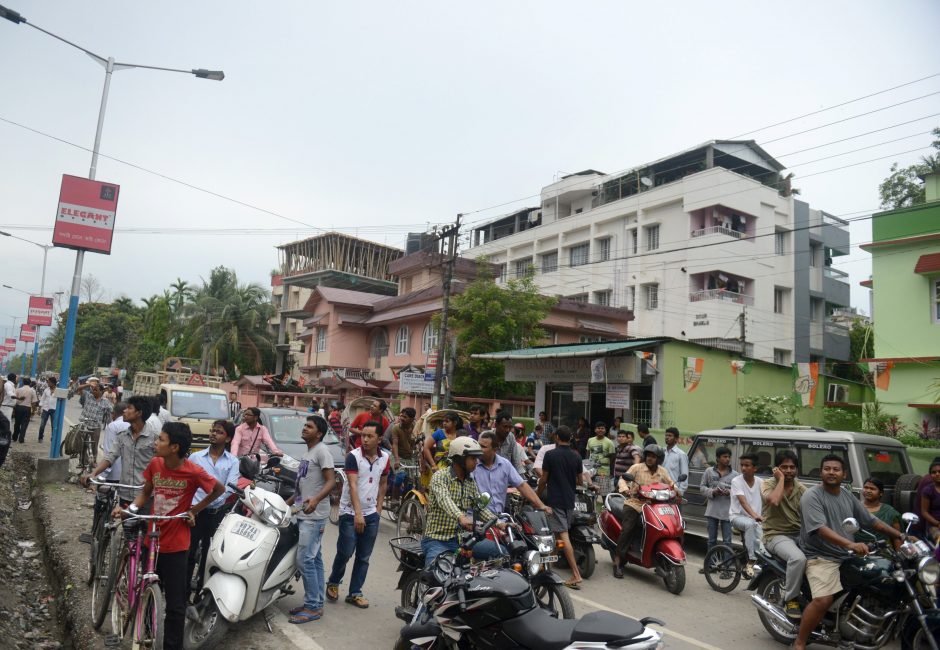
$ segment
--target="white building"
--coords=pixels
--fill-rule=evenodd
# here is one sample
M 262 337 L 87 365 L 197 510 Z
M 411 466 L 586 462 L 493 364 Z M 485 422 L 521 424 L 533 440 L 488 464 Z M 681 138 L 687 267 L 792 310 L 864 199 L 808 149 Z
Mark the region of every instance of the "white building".
M 847 223 L 793 198 L 788 181 L 781 176 L 782 166 L 753 141 L 713 141 L 621 173 L 607 175 L 591 169 L 564 177 L 542 189 L 541 204 L 473 227 L 471 246 L 463 255 L 471 257 L 486 256 L 502 270 L 502 279 L 532 272 L 543 293 L 634 309 L 636 320 L 629 326 L 632 337 L 665 335 L 741 352 L 742 325 L 746 356 L 784 364 L 801 361 L 848 358 L 849 346 L 845 326 L 826 321 L 834 309 L 850 305 L 846 274 L 831 267 L 832 258 L 850 252 Z

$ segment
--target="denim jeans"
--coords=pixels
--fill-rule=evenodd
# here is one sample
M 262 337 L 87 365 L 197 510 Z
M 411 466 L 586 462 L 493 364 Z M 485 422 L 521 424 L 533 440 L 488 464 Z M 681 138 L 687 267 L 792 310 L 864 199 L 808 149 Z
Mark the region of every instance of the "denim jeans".
M 423 537 L 421 541 L 421 546 L 424 553 L 424 567 L 427 568 L 431 565 L 438 555 L 445 552 L 455 552 L 459 545 L 457 537 L 447 540 L 439 540 Z M 478 542 L 473 548 L 473 555 L 475 559 L 488 559 L 502 555 L 499 548 L 493 540 L 485 539 Z
M 336 552 L 328 584 L 341 584 L 344 576 L 348 561 L 355 553 L 355 557 L 348 595 L 353 596 L 361 596 L 363 587 L 368 571 L 370 558 L 378 532 L 379 522 L 379 516 L 376 512 L 365 516 L 365 526 L 362 534 L 355 531 L 354 515 L 344 514 L 339 517 L 339 533 Z
M 732 544 L 732 525 L 730 520 L 720 520 L 714 517 L 706 517 L 708 538 L 707 543 L 707 551 L 717 544 L 718 531 L 720 526 L 723 544 Z
M 304 589 L 304 607 L 311 610 L 322 609 L 324 604 L 325 587 L 324 576 L 324 565 L 322 555 L 322 541 L 327 519 L 311 519 L 309 520 L 299 520 L 299 539 L 296 551 L 296 562 L 303 579 Z
M 40 417 L 40 423 L 38 435 L 38 439 L 42 440 L 44 435 L 44 431 L 47 421 L 51 418 L 54 423 L 55 409 L 49 409 L 47 410 L 42 410 Z

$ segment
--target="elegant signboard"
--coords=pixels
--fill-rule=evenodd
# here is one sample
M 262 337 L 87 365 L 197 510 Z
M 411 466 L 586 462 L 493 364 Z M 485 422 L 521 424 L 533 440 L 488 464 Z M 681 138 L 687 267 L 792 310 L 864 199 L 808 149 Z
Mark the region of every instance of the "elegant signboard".
M 47 326 L 52 325 L 53 315 L 53 298 L 38 296 L 30 296 L 28 310 L 27 323 L 32 325 Z
M 17 340 L 14 338 L 5 338 L 4 349 L 10 352 L 15 351 L 17 344 Z
M 592 359 L 585 357 L 573 358 L 523 359 L 510 359 L 505 362 L 505 380 L 510 381 L 543 381 L 560 383 L 573 382 L 581 383 L 592 381 Z M 606 381 L 612 383 L 640 383 L 641 379 L 640 373 L 642 361 L 633 354 L 626 356 L 605 358 Z
M 429 381 L 425 379 L 425 374 L 421 372 L 401 372 L 399 375 L 400 391 L 404 393 L 416 393 L 431 394 L 433 391 L 433 381 Z
M 70 248 L 110 254 L 119 192 L 119 185 L 68 175 L 63 175 L 52 241 L 53 245 Z
M 37 325 L 21 324 L 21 328 L 19 338 L 19 340 L 27 343 L 31 343 L 35 342 L 37 333 Z
M 630 409 L 630 386 L 625 384 L 608 384 L 606 390 L 606 408 L 613 409 Z

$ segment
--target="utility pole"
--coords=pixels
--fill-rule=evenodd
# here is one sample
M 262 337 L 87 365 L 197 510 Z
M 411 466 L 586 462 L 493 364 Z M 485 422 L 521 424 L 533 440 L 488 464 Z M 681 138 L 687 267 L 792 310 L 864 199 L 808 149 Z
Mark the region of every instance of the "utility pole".
M 741 353 L 742 357 L 746 356 L 746 305 L 742 305 L 742 313 L 738 317 L 740 329 L 740 333 L 739 338 L 741 342 Z
M 462 214 L 458 214 L 455 225 L 442 231 L 439 236 L 442 243 L 445 237 L 449 238 L 447 258 L 445 269 L 443 289 L 443 300 L 441 316 L 441 325 L 438 340 L 438 353 L 436 361 L 434 384 L 432 399 L 432 406 L 435 410 L 441 407 L 441 392 L 445 349 L 450 353 L 447 345 L 448 331 L 449 306 L 454 267 L 457 251 L 457 242 Z
M 204 336 L 201 365 L 201 372 L 204 376 L 208 374 L 209 356 L 209 350 L 211 342 L 210 320 L 211 318 L 208 306 L 205 311 Z

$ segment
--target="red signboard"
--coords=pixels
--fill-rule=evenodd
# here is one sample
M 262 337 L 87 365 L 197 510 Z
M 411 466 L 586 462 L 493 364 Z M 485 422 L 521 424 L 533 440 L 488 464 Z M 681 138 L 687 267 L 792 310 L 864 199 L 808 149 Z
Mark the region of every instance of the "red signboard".
M 63 175 L 52 243 L 57 246 L 110 254 L 119 190 L 118 185 L 67 175 Z
M 31 343 L 35 342 L 37 333 L 37 325 L 21 324 L 21 328 L 19 338 L 20 341 Z
M 14 338 L 5 338 L 4 349 L 10 352 L 15 351 L 17 344 L 17 340 Z
M 37 296 L 30 296 L 28 310 L 27 323 L 32 325 L 47 326 L 52 325 L 53 315 L 53 298 Z

